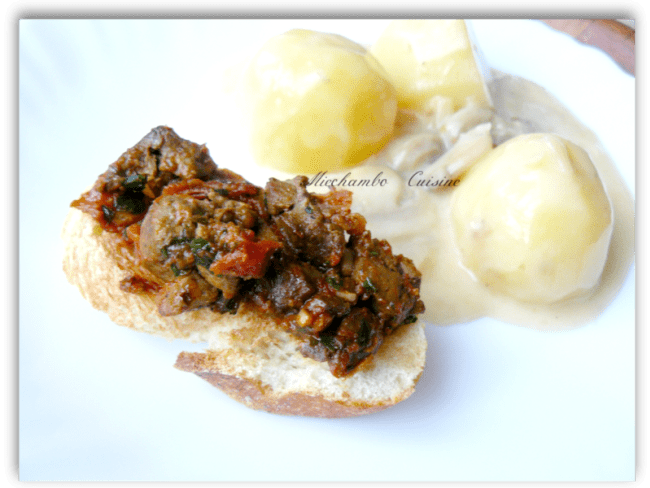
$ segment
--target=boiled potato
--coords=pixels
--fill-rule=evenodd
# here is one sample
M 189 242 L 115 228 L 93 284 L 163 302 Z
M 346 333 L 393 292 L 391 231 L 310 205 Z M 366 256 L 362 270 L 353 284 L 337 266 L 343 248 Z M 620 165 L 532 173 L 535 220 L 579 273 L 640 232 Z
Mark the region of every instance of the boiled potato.
M 256 160 L 260 163 L 286 172 L 312 174 L 322 171 L 341 169 L 355 165 L 380 149 L 390 138 L 393 132 L 397 108 L 396 93 L 379 64 L 363 47 L 341 36 L 305 30 L 293 30 L 269 40 L 252 60 L 246 76 L 246 96 L 250 103 L 252 147 Z
M 467 26 L 463 20 L 451 19 L 429 19 L 425 20 L 396 20 L 391 23 L 372 47 L 370 51 L 388 72 L 390 80 L 397 90 L 400 107 L 416 110 L 425 110 L 435 96 L 449 97 L 452 101 L 454 110 L 458 110 L 467 103 L 468 97 L 478 105 L 491 107 L 491 100 L 483 75 L 484 68 L 477 50 L 471 42 Z
M 523 301 L 543 303 L 551 303 L 593 288 L 598 282 L 607 257 L 613 222 L 612 208 L 602 183 L 587 153 L 579 147 L 557 136 L 549 134 L 526 134 L 511 139 L 490 152 L 472 168 L 455 191 L 452 202 L 452 223 L 463 265 L 488 287 Z

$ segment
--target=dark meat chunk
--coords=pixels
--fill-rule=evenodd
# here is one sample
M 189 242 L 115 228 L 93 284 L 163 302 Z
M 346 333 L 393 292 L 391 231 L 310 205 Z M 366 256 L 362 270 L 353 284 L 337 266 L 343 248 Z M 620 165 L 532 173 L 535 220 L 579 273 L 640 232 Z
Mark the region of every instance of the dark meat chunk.
M 218 177 L 219 172 L 206 147 L 180 138 L 171 128 L 161 126 L 155 128 L 133 147 L 129 149 L 99 177 L 92 189 L 73 202 L 72 206 L 92 215 L 106 230 L 119 231 L 141 220 L 153 200 L 161 194 L 163 188 L 172 180 L 207 179 Z
M 408 258 L 393 255 L 387 242 L 375 239 L 366 231 L 360 235 L 350 237 L 338 276 L 333 269 L 325 274 L 329 288 L 310 298 L 297 315 L 295 320 L 299 330 L 308 332 L 308 338 L 301 350 L 306 356 L 329 363 L 330 369 L 335 376 L 345 376 L 358 367 L 380 347 L 385 337 L 402 324 L 414 321 L 415 315 L 423 311 L 424 307 L 419 298 L 420 274 Z
M 128 177 L 146 176 L 145 185 L 154 197 L 159 195 L 163 187 L 173 179 L 180 179 L 184 180 L 199 179 L 207 180 L 216 176 L 217 168 L 205 145 L 201 145 L 182 139 L 169 127 L 160 126 L 155 128 L 134 146 L 126 151 L 116 162 L 110 165 L 107 171 L 99 180 L 98 190 L 104 192 L 112 192 L 119 191 L 124 185 Z
M 324 292 L 316 295 L 307 300 L 302 308 L 296 318 L 297 325 L 301 328 L 317 334 L 329 327 L 335 318 L 347 315 L 352 309 L 354 302 L 341 297 L 335 294 Z
M 298 193 L 298 187 L 292 182 L 278 180 L 272 177 L 267 183 L 265 189 L 266 203 L 268 211 L 271 216 L 275 216 L 283 212 L 291 209 L 294 205 L 296 201 Z
M 275 223 L 284 241 L 295 254 L 318 266 L 326 267 L 335 266 L 340 262 L 345 243 L 345 237 L 342 229 L 338 226 L 329 222 L 324 222 L 320 216 L 309 214 L 305 211 L 305 207 L 297 207 L 290 211 L 278 216 Z
M 146 268 L 162 279 L 168 281 L 197 270 L 208 283 L 221 291 L 226 298 L 234 298 L 241 279 L 261 278 L 265 272 L 272 254 L 283 245 L 276 240 L 258 239 L 252 228 L 256 225 L 257 215 L 248 204 L 227 198 L 210 188 L 199 200 L 190 192 L 164 194 L 154 201 L 142 222 L 139 235 L 139 250 Z
M 384 335 L 381 325 L 381 320 L 367 308 L 356 308 L 343 319 L 335 334 L 330 335 L 321 335 L 321 344 L 329 340 L 329 348 L 335 344 L 334 353 L 329 359 L 331 372 L 336 376 L 344 376 L 360 365 L 362 361 L 376 352 L 382 344 Z
M 349 248 L 346 248 L 342 257 L 341 264 L 340 263 L 341 274 L 344 276 L 351 276 L 354 270 L 354 256 L 352 252 Z
M 344 229 L 349 235 L 359 235 L 365 231 L 366 221 L 364 217 L 355 213 L 351 213 L 350 208 L 352 201 L 352 194 L 348 191 L 331 189 L 328 193 L 321 195 L 313 195 L 313 199 L 317 202 L 323 216 L 328 220 Z
M 275 271 L 269 281 L 269 288 L 268 297 L 277 312 L 283 314 L 294 313 L 298 311 L 309 297 L 316 293 L 317 289 L 314 283 L 316 277 L 319 273 L 306 264 L 301 264 L 297 262 L 288 262 L 283 265 L 274 267 Z
M 211 285 L 195 272 L 166 283 L 158 295 L 158 307 L 159 313 L 163 316 L 170 316 L 179 314 L 183 312 L 208 306 L 217 300 L 219 296 L 219 291 Z
M 214 260 L 209 269 L 213 274 L 238 277 L 245 279 L 259 278 L 264 277 L 271 255 L 283 245 L 279 242 L 274 240 L 257 240 L 254 232 L 232 224 L 228 223 L 220 227 L 221 231 L 215 239 L 214 246 L 217 250 Z
M 197 224 L 210 213 L 210 204 L 182 195 L 171 195 L 158 198 L 151 206 L 141 225 L 139 244 L 141 254 L 146 266 L 154 273 L 165 280 L 170 280 L 190 269 L 194 264 L 195 258 L 189 243 L 196 237 Z
M 370 300 L 374 311 L 381 318 L 391 327 L 396 327 L 406 320 L 412 314 L 423 310 L 423 306 L 419 298 L 419 288 L 421 280 L 421 274 L 409 259 L 400 255 L 396 256 L 391 252 L 390 246 L 386 241 L 373 239 L 367 231 L 360 236 L 351 237 L 351 247 L 354 253 L 354 266 L 352 277 L 356 284 L 356 290 L 363 300 Z
M 385 335 L 381 320 L 366 307 L 358 307 L 353 309 L 333 326 L 325 330 L 317 338 L 305 343 L 300 351 L 305 355 L 320 361 L 328 361 L 332 374 L 339 377 L 347 375 L 361 364 L 367 358 L 371 356 L 378 350 L 382 343 Z
M 270 202 L 270 213 L 280 212 L 272 216 L 272 220 L 283 240 L 287 245 L 290 251 L 317 266 L 326 267 L 336 266 L 340 262 L 346 243 L 344 228 L 326 219 L 321 210 L 318 199 L 306 191 L 307 177 L 296 177 L 293 181 L 285 183 L 276 181 L 271 185 L 267 185 L 266 194 L 267 202 Z
M 239 288 L 240 282 L 239 278 L 232 276 L 219 275 L 215 274 L 205 267 L 201 265 L 197 265 L 197 269 L 200 275 L 210 284 L 222 292 L 224 298 L 231 299 L 236 296 Z

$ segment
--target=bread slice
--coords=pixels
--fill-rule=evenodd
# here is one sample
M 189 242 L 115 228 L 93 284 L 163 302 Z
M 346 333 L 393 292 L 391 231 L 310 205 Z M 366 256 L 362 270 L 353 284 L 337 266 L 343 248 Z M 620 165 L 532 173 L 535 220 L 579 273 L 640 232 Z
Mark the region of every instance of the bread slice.
M 120 289 L 119 282 L 129 274 L 124 265 L 128 260 L 115 235 L 102 230 L 92 217 L 74 208 L 67 215 L 62 234 L 65 246 L 63 268 L 68 279 L 95 308 L 107 313 L 112 321 L 135 330 L 168 338 L 207 343 L 206 353 L 181 353 L 174 366 L 180 370 L 194 373 L 249 407 L 280 414 L 326 417 L 345 417 L 376 412 L 398 403 L 411 395 L 424 368 L 427 344 L 423 324 L 419 321 L 401 327 L 387 338 L 377 354 L 350 377 L 338 378 L 332 375 L 327 364 L 304 357 L 297 349 L 298 341 L 274 322 L 249 310 L 241 309 L 235 314 L 220 314 L 205 308 L 167 317 L 160 316 L 152 295 L 127 293 Z

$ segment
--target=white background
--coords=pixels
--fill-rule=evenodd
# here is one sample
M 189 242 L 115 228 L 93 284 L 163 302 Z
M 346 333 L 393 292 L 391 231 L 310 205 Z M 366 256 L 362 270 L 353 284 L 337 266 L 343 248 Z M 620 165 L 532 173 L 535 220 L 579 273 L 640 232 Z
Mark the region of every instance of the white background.
M 176 354 L 189 346 L 138 334 L 113 325 L 103 314 L 94 311 L 66 281 L 61 270 L 60 229 L 69 204 L 111 162 L 155 125 L 169 124 L 184 138 L 206 143 L 215 157 L 220 144 L 219 129 L 227 120 L 214 95 L 222 61 L 293 25 L 341 32 L 360 42 L 372 42 L 384 23 L 328 22 L 102 21 L 57 21 L 21 21 L 19 71 L 19 207 L 20 243 L 19 456 L 21 480 L 191 480 L 388 481 L 507 480 L 512 481 L 633 480 L 635 471 L 635 369 L 634 274 L 630 275 L 619 297 L 596 322 L 574 331 L 549 335 L 488 320 L 444 328 L 428 327 L 427 370 L 411 399 L 383 413 L 355 419 L 327 420 L 280 417 L 246 409 L 196 377 L 172 369 Z M 479 43 L 490 66 L 534 80 L 554 93 L 599 135 L 633 189 L 634 185 L 634 78 L 623 73 L 609 58 L 533 21 L 474 22 Z M 215 159 L 218 164 L 238 171 L 237 162 Z

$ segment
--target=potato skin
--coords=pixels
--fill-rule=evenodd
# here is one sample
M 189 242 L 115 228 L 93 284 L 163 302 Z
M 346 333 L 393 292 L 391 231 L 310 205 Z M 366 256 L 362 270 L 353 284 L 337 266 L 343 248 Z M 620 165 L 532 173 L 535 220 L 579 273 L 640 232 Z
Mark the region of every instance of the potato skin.
M 396 93 L 380 64 L 361 46 L 341 36 L 305 30 L 293 30 L 269 40 L 251 61 L 245 76 L 245 96 L 248 101 L 253 152 L 258 163 L 291 173 L 314 174 L 320 171 L 339 170 L 357 164 L 382 148 L 392 135 L 397 111 Z

